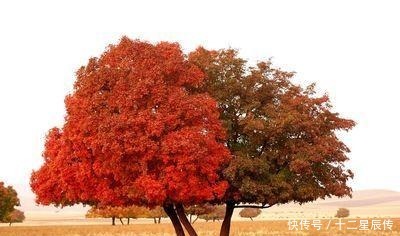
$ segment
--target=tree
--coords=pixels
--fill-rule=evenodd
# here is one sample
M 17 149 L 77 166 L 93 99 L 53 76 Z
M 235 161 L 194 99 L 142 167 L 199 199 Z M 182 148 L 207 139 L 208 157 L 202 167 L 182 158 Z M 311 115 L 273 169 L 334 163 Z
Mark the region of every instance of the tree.
M 121 224 L 123 224 L 122 218 L 128 217 L 127 216 L 127 209 L 123 207 L 104 207 L 100 208 L 92 207 L 93 208 L 89 209 L 85 216 L 87 217 L 85 218 L 111 218 L 112 222 L 112 225 L 115 225 L 115 221 L 117 218 L 120 219 Z M 133 218 L 132 215 L 131 218 Z
M 15 209 L 5 217 L 2 222 L 9 223 L 9 225 L 10 227 L 12 223 L 20 223 L 24 221 L 25 219 L 25 217 L 24 212 L 21 211 L 17 209 Z
M 335 216 L 335 217 L 342 218 L 348 217 L 350 215 L 350 211 L 346 208 L 339 208 L 337 211 L 336 215 Z
M 206 222 L 210 221 L 211 219 L 213 222 L 218 221 L 224 219 L 225 213 L 225 206 L 221 205 L 214 205 L 213 207 L 212 205 L 211 211 L 208 212 L 204 214 L 199 215 L 199 218 L 202 219 L 206 220 Z
M 20 202 L 18 198 L 17 193 L 13 188 L 12 186 L 8 186 L 6 187 L 3 182 L 0 182 L 0 221 L 4 222 L 4 220 L 8 222 L 6 218 L 10 216 L 11 213 L 15 210 L 15 206 L 19 206 Z
M 230 154 L 225 144 L 225 133 L 220 120 L 216 101 L 205 93 L 194 93 L 189 92 L 202 84 L 204 73 L 196 66 L 187 60 L 177 43 L 162 42 L 155 45 L 146 42 L 134 41 L 124 37 L 118 45 L 112 45 L 98 58 L 92 58 L 86 66 L 79 69 L 73 92 L 65 98 L 66 113 L 65 122 L 61 128 L 53 128 L 48 133 L 43 154 L 44 163 L 39 170 L 33 172 L 31 179 L 31 186 L 36 195 L 36 202 L 46 205 L 53 204 L 57 206 L 71 205 L 81 203 L 100 207 L 140 205 L 149 207 L 162 206 L 174 225 L 177 235 L 184 235 L 181 223 L 186 227 L 191 227 L 183 210 L 183 205 L 201 204 L 207 201 L 217 201 L 223 197 L 228 186 L 227 181 L 221 178 L 221 172 L 230 160 Z M 196 232 L 190 231 L 192 236 Z
M 188 207 L 185 207 L 185 212 L 188 216 L 189 214 L 189 222 L 192 224 L 194 224 L 200 216 L 209 214 L 211 213 L 215 210 L 215 206 L 208 203 L 204 204 L 193 205 Z M 193 216 L 197 217 L 193 219 Z
M 336 113 L 332 111 L 332 106 L 327 95 L 317 96 L 313 84 L 305 88 L 291 82 L 294 73 L 281 70 L 273 67 L 270 61 L 259 62 L 256 67 L 248 66 L 247 61 L 239 57 L 237 51 L 232 49 L 215 51 L 199 48 L 189 55 L 189 61 L 202 68 L 207 78 L 204 85 L 194 90 L 200 93 L 208 92 L 217 101 L 223 123 L 228 133 L 227 144 L 233 157 L 228 166 L 224 171 L 224 178 L 229 181 L 230 186 L 225 196 L 226 210 L 225 218 L 221 228 L 221 236 L 229 235 L 231 218 L 235 207 L 250 207 L 267 208 L 277 204 L 292 202 L 303 203 L 326 197 L 351 195 L 351 189 L 346 182 L 353 177 L 353 173 L 344 167 L 349 149 L 337 136 L 337 131 L 348 131 L 355 125 L 354 121 L 342 118 Z M 244 202 L 252 205 L 242 205 Z
M 105 207 L 101 208 L 93 207 L 89 209 L 86 215 L 87 218 L 112 218 L 112 225 L 115 225 L 115 220 L 116 218 L 120 219 L 121 224 L 124 224 L 122 220 L 123 218 L 127 218 L 127 224 L 130 225 L 130 219 L 145 218 L 153 218 L 155 223 L 160 223 L 162 217 L 168 217 L 164 211 L 161 207 L 157 207 L 150 209 L 145 207 L 135 206 L 129 206 L 127 207 Z
M 154 219 L 154 223 L 156 224 L 160 224 L 161 222 L 161 218 L 166 217 L 168 217 L 167 216 L 164 210 L 160 207 L 156 207 L 152 209 L 145 208 L 142 212 L 142 215 L 139 216 L 142 218 L 150 218 Z
M 250 218 L 252 222 L 253 221 L 253 217 L 254 218 L 261 214 L 261 209 L 257 208 L 243 208 L 239 213 L 240 217 L 245 218 Z

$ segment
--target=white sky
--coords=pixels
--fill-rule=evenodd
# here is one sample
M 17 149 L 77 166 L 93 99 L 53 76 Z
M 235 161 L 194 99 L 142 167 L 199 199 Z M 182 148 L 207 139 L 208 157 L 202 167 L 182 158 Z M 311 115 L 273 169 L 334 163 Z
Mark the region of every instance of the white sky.
M 1 1 L 0 7 L 0 180 L 16 186 L 21 195 L 29 195 L 29 177 L 32 170 L 40 167 L 44 137 L 48 129 L 63 122 L 64 110 L 64 97 L 71 90 L 74 79 L 74 72 L 92 56 L 98 56 L 108 44 L 117 42 L 122 35 L 155 42 L 161 40 L 178 41 L 186 52 L 201 44 L 209 48 L 233 47 L 240 50 L 243 57 L 252 60 L 273 58 L 274 64 L 286 69 L 297 71 L 296 81 L 303 83 L 316 82 L 320 90 L 330 93 L 336 111 L 359 122 L 357 127 L 348 134 L 343 135 L 345 141 L 352 150 L 349 166 L 355 173 L 355 178 L 352 182 L 353 189 L 390 189 L 400 191 L 399 121 L 400 35 L 400 4 L 395 1 L 253 1 L 141 1 L 95 1 Z

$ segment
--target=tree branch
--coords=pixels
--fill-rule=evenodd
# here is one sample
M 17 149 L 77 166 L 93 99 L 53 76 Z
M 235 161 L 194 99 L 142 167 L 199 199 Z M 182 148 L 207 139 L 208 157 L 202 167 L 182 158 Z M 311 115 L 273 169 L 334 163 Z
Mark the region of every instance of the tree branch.
M 255 208 L 264 209 L 269 208 L 275 205 L 276 204 L 271 204 L 273 205 L 267 205 L 269 206 L 263 205 L 259 206 L 261 205 L 235 205 L 234 208 Z

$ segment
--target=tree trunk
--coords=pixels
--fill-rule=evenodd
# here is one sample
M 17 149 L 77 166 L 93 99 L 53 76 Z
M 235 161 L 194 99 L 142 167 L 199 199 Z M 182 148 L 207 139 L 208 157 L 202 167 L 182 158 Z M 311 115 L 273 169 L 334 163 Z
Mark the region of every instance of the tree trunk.
M 130 223 L 130 218 L 128 216 L 127 221 L 128 226 Z
M 185 234 L 183 228 L 179 219 L 172 204 L 164 204 L 163 209 L 164 207 L 164 210 L 169 217 L 170 218 L 175 230 L 177 236 L 185 236 Z
M 197 234 L 196 232 L 187 218 L 186 214 L 185 213 L 184 208 L 182 204 L 177 204 L 176 207 L 176 211 L 178 215 L 180 220 L 185 228 L 189 234 L 191 236 L 197 236 Z
M 157 222 L 156 218 L 153 218 L 154 224 L 157 224 Z
M 189 221 L 192 225 L 193 222 L 192 221 L 192 214 L 191 213 L 189 217 Z
M 115 226 L 115 217 L 112 217 L 112 225 Z
M 161 222 L 161 217 L 159 217 L 158 220 L 158 224 L 162 223 Z
M 123 226 L 124 224 L 122 220 L 122 218 L 119 218 L 120 221 Z
M 12 222 L 9 222 L 9 226 L 13 225 L 12 224 Z
M 231 220 L 233 213 L 235 205 L 235 203 L 231 201 L 227 201 L 229 202 L 226 202 L 226 211 L 225 215 L 221 228 L 220 232 L 220 236 L 229 236 L 230 232 Z
M 250 217 L 251 221 L 253 221 L 252 217 Z

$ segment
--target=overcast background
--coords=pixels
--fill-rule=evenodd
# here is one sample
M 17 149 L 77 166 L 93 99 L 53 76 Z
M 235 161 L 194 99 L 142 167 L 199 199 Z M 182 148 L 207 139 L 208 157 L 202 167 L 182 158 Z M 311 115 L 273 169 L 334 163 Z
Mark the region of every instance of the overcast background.
M 20 195 L 29 196 L 27 201 L 32 201 L 29 184 L 30 173 L 42 164 L 41 154 L 45 135 L 50 127 L 62 125 L 65 113 L 64 98 L 72 89 L 75 71 L 87 62 L 90 57 L 100 55 L 109 43 L 117 43 L 122 35 L 154 42 L 162 40 L 179 42 L 186 53 L 199 45 L 209 48 L 233 47 L 240 50 L 242 56 L 254 62 L 271 58 L 276 66 L 297 72 L 296 82 L 304 84 L 316 81 L 319 91 L 329 93 L 335 110 L 345 117 L 354 119 L 358 124 L 352 132 L 341 135 L 352 151 L 348 165 L 356 174 L 351 184 L 355 190 L 366 189 L 388 189 L 400 191 L 399 120 L 400 4 L 395 1 L 196 1 L 113 1 L 0 1 L 0 180 L 16 187 Z

